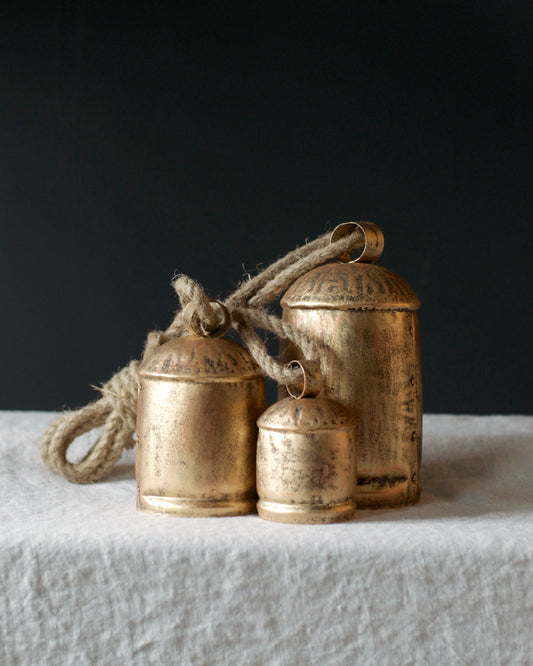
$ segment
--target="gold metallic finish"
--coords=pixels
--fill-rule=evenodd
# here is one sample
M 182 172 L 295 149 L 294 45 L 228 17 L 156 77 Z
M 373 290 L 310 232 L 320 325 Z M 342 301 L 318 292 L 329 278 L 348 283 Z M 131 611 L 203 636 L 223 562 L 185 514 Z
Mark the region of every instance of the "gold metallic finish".
M 379 266 L 358 261 L 350 263 L 335 262 L 318 267 L 300 278 L 289 288 L 282 300 L 283 318 L 313 338 L 319 348 L 325 395 L 348 407 L 355 418 L 358 455 L 358 477 L 357 500 L 358 508 L 380 508 L 410 504 L 419 500 L 420 490 L 419 474 L 422 445 L 422 386 L 418 324 L 416 311 L 421 303 L 405 281 L 391 271 Z M 281 349 L 281 357 L 285 360 L 300 358 L 297 346 L 284 343 Z
M 355 446 L 355 426 L 353 417 L 348 410 L 325 396 L 299 399 L 287 398 L 272 405 L 258 420 L 259 432 L 257 448 L 257 487 L 259 498 L 257 509 L 261 518 L 275 522 L 292 523 L 321 524 L 350 520 L 354 517 L 356 506 L 355 493 L 357 481 L 357 456 Z
M 313 397 L 318 395 L 322 389 L 322 375 L 319 363 L 312 360 L 305 359 L 301 361 L 294 360 L 287 364 L 291 367 L 298 367 L 302 370 L 303 376 L 303 383 L 297 386 L 287 385 L 287 392 L 295 399 L 299 399 L 303 397 Z
M 349 254 L 343 255 L 339 257 L 339 261 L 353 263 L 360 262 L 373 263 L 381 256 L 384 246 L 384 236 L 380 228 L 373 223 L 367 222 L 347 222 L 338 225 L 333 231 L 330 238 L 330 243 L 352 233 L 356 227 L 363 232 L 365 243 L 360 255 L 352 260 Z
M 151 513 L 181 516 L 229 516 L 254 512 L 256 500 L 255 468 L 257 429 L 256 421 L 266 406 L 263 374 L 246 350 L 236 343 L 227 339 L 186 335 L 171 340 L 163 345 L 142 364 L 138 372 L 139 378 L 136 466 L 137 492 L 137 509 Z

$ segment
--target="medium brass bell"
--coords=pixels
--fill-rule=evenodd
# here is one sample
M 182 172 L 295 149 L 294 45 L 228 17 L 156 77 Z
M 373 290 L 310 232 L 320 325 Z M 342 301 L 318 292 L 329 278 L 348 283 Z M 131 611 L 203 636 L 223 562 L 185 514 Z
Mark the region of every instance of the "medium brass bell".
M 419 498 L 421 487 L 419 477 L 422 443 L 422 391 L 419 334 L 417 312 L 421 302 L 406 282 L 393 272 L 373 263 L 382 253 L 384 242 L 381 230 L 370 222 L 340 224 L 332 233 L 332 241 L 351 232 L 358 225 L 365 237 L 365 246 L 360 257 L 351 262 L 349 256 L 311 270 L 293 283 L 282 299 L 283 318 L 314 339 L 320 353 L 325 395 L 338 401 L 350 409 L 356 420 L 358 456 L 357 508 L 382 508 L 415 503 Z M 282 345 L 281 358 L 287 360 L 302 357 L 297 347 L 290 344 Z
M 225 320 L 214 333 L 208 334 L 193 326 L 193 334 L 174 338 L 157 349 L 139 368 L 136 468 L 137 492 L 137 508 L 144 512 L 181 516 L 231 516 L 254 512 L 257 498 L 255 476 L 257 429 L 256 420 L 266 407 L 264 377 L 260 369 L 247 351 L 237 343 L 220 336 L 228 329 L 231 321 L 230 314 L 222 304 L 214 302 L 222 311 Z
M 259 432 L 257 448 L 257 489 L 259 497 L 257 508 L 260 517 L 274 522 L 320 524 L 345 521 L 353 518 L 356 508 L 357 461 L 354 418 L 346 408 L 327 397 L 315 397 L 322 385 L 315 373 L 316 382 L 309 370 L 311 364 L 295 362 L 304 372 L 304 387 L 298 395 L 288 388 L 292 396 L 279 401 L 266 410 L 258 420 Z

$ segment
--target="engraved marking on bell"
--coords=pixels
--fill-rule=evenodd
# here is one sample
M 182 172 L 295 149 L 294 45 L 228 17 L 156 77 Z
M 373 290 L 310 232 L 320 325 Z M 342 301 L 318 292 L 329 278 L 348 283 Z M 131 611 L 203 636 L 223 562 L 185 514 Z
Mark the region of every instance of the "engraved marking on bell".
M 420 493 L 420 464 L 422 448 L 422 383 L 417 313 L 420 301 L 409 285 L 395 273 L 374 263 L 359 262 L 352 263 L 334 262 L 317 267 L 296 280 L 282 298 L 283 320 L 298 328 L 316 343 L 323 376 L 324 395 L 338 401 L 350 410 L 356 421 L 358 455 L 357 466 L 362 479 L 357 491 L 359 508 L 380 508 L 406 505 L 418 501 Z M 301 359 L 303 353 L 294 345 L 287 341 L 280 346 L 281 360 Z M 411 480 L 416 471 L 416 481 Z
M 151 513 L 178 516 L 220 516 L 239 515 L 254 512 L 256 499 L 255 477 L 257 430 L 256 420 L 266 407 L 263 374 L 247 351 L 234 342 L 222 337 L 215 339 L 193 335 L 184 335 L 168 341 L 152 353 L 137 370 L 144 389 L 139 397 L 137 413 L 137 431 L 143 443 L 136 456 L 136 477 L 139 488 L 137 505 L 140 510 Z
M 258 509 L 260 517 L 277 522 L 321 524 L 349 520 L 354 516 L 356 507 L 355 494 L 357 482 L 357 459 L 355 433 L 355 420 L 348 410 L 338 403 L 324 397 L 307 397 L 302 399 L 286 398 L 271 406 L 258 420 L 259 432 L 257 451 L 257 486 L 259 498 Z

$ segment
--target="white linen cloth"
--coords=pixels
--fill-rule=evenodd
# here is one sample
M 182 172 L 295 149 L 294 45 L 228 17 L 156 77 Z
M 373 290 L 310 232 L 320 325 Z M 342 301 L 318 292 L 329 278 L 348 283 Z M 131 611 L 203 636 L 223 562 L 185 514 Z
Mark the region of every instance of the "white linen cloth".
M 418 505 L 400 510 L 359 511 L 353 522 L 326 526 L 282 525 L 263 521 L 257 516 L 194 519 L 149 516 L 136 511 L 133 452 L 127 452 L 108 479 L 90 486 L 76 486 L 49 472 L 37 455 L 40 435 L 55 414 L 39 412 L 0 412 L 0 663 L 5 666 L 16 664 L 119 664 L 374 665 L 533 664 L 533 416 L 485 417 L 434 415 L 425 416 L 421 500 Z M 95 435 L 76 445 L 85 448 Z

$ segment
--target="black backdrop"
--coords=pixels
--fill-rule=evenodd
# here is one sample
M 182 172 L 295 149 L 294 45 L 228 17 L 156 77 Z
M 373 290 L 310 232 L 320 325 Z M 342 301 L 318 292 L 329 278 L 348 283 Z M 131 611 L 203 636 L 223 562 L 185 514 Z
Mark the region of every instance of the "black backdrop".
M 380 263 L 402 275 L 420 296 L 425 412 L 531 413 L 531 130 L 533 14 L 531 2 L 460 1 L 396 2 L 177 3 L 148 1 L 142 3 L 88 2 L 3 3 L 1 8 L 0 199 L 1 240 L 0 283 L 2 377 L 0 408 L 49 409 L 78 406 L 97 396 L 89 384 L 97 384 L 140 353 L 147 330 L 167 327 L 178 304 L 169 283 L 175 270 L 196 277 L 212 296 L 229 294 L 245 271 L 253 271 L 344 220 L 365 219 L 378 223 L 385 232 L 386 248 Z

